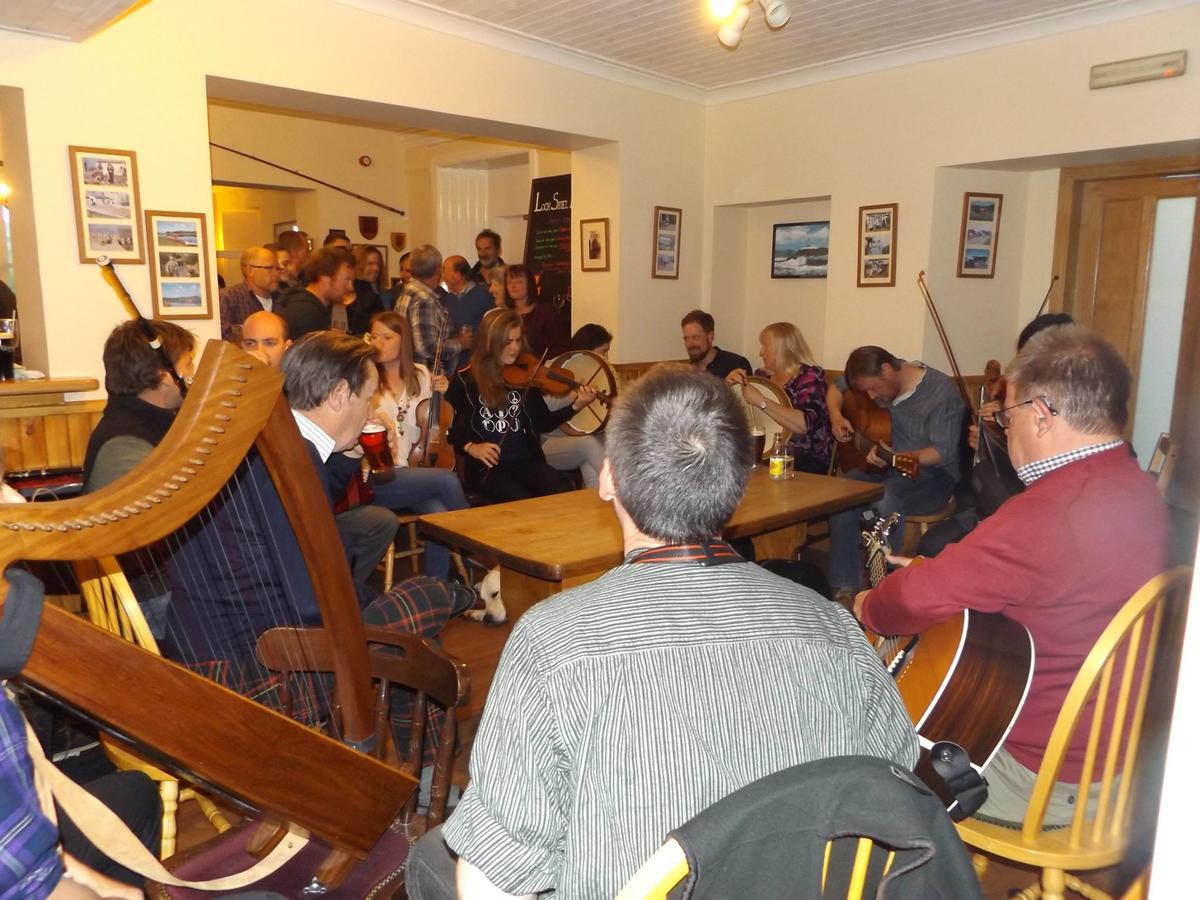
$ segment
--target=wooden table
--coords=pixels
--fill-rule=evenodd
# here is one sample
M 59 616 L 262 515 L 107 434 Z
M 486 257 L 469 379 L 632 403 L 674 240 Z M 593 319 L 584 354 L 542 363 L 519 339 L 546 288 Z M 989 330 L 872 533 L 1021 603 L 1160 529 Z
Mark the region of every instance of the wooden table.
M 429 537 L 486 559 L 496 559 L 501 566 L 502 596 L 513 619 L 538 600 L 594 579 L 623 560 L 621 531 L 611 505 L 601 500 L 593 489 L 552 496 L 421 516 L 419 529 Z M 790 480 L 771 480 L 764 467 L 754 468 L 741 501 L 724 533 L 727 538 L 752 538 L 759 558 L 788 557 L 803 538 L 805 522 L 848 508 L 869 503 L 883 494 L 880 485 L 800 473 Z

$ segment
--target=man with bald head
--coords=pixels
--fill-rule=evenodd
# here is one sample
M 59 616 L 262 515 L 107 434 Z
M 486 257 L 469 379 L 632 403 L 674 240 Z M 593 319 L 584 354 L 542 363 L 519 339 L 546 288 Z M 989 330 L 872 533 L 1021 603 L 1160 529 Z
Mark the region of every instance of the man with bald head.
M 250 315 L 243 324 L 241 345 L 243 350 L 254 355 L 274 369 L 279 369 L 285 351 L 293 343 L 288 337 L 288 326 L 284 319 L 273 312 L 263 310 Z
M 226 288 L 220 292 L 219 298 L 222 339 L 239 344 L 238 332 L 246 319 L 254 313 L 263 310 L 269 311 L 273 308 L 281 273 L 274 252 L 266 247 L 255 246 L 244 250 L 240 262 L 244 280 L 239 284 Z
M 442 279 L 451 294 L 443 299 L 450 314 L 453 333 L 462 347 L 458 362 L 459 369 L 467 364 L 473 344 L 473 340 L 484 314 L 495 304 L 487 286 L 471 278 L 471 266 L 463 256 L 457 255 L 445 258 L 442 269 Z

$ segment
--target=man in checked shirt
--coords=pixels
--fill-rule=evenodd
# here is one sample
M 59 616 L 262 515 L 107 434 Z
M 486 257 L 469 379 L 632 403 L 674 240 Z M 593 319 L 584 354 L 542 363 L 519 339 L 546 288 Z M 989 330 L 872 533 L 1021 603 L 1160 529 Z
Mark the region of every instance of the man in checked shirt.
M 462 347 L 453 336 L 449 312 L 439 296 L 443 259 L 437 248 L 427 244 L 412 250 L 411 263 L 412 277 L 405 285 L 396 305 L 396 311 L 407 317 L 412 329 L 414 341 L 415 361 L 433 370 L 433 360 L 440 335 L 443 340 L 440 358 L 440 372 L 453 373 L 457 367 L 456 363 Z

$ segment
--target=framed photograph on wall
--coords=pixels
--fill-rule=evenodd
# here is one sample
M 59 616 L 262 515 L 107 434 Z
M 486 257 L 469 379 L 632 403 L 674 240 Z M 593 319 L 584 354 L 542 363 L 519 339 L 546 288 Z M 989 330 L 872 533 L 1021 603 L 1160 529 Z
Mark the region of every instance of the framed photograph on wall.
M 964 196 L 959 248 L 957 277 L 992 278 L 995 272 L 995 260 L 998 242 L 1003 194 L 965 192 Z
M 898 228 L 898 205 L 894 203 L 860 207 L 860 238 L 859 245 L 857 287 L 881 286 L 890 287 L 895 285 L 896 243 Z
M 679 263 L 682 209 L 656 206 L 654 210 L 654 236 L 652 277 L 677 279 L 679 275 Z
M 599 219 L 585 219 L 580 221 L 581 270 L 585 272 L 610 271 L 609 244 L 609 218 Z
M 137 177 L 136 152 L 129 151 L 73 146 L 69 150 L 80 263 L 90 263 L 105 255 L 114 263 L 141 263 L 145 261 Z
M 771 278 L 827 278 L 829 239 L 829 221 L 775 224 L 773 230 Z
M 213 315 L 205 217 L 199 213 L 147 210 L 145 214 L 148 239 L 154 316 L 165 320 L 208 319 Z

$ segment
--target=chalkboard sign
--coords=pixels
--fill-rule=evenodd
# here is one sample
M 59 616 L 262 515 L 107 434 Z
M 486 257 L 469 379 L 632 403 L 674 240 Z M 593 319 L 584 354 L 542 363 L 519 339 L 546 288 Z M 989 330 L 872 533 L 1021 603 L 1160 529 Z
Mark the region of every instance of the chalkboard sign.
M 538 285 L 540 301 L 553 303 L 563 318 L 570 333 L 571 309 L 571 174 L 532 179 L 525 248 L 525 263 Z

